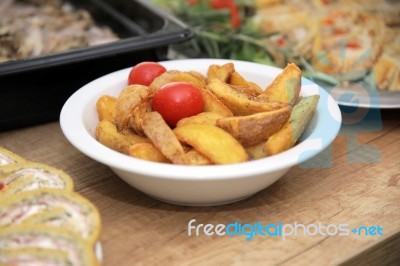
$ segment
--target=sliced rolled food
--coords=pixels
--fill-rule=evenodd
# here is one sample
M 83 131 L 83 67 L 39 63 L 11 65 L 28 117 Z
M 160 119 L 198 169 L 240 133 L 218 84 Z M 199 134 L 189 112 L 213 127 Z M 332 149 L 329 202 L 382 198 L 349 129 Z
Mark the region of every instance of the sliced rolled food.
M 50 225 L 55 225 L 52 227 L 62 227 L 72 232 L 76 232 L 93 245 L 99 239 L 101 228 L 100 215 L 96 207 L 90 201 L 76 193 L 67 193 L 64 191 L 44 188 L 36 190 L 24 192 L 15 195 L 4 197 L 0 203 L 0 231 L 8 227 L 20 224 L 30 226 L 36 222 L 29 222 L 30 218 L 39 223 Z M 59 216 L 50 213 L 52 211 L 59 212 Z M 32 217 L 36 217 L 34 220 Z
M 60 228 L 45 226 L 30 226 L 16 225 L 0 229 L 0 265 L 11 265 L 6 261 L 13 259 L 13 265 L 22 265 L 16 263 L 28 257 L 32 261 L 58 260 L 63 260 L 64 264 L 59 265 L 90 266 L 96 266 L 100 264 L 96 256 L 93 247 L 81 238 L 79 234 L 73 233 Z M 43 263 L 38 265 L 47 265 Z
M 56 266 L 73 265 L 73 260 L 69 258 L 67 253 L 61 250 L 35 247 L 25 247 L 23 248 L 0 248 L 0 265 L 9 266 L 7 265 L 18 266 L 36 265 L 45 266 Z
M 39 163 L 29 162 L 22 162 L 1 166 L 0 169 L 0 182 L 4 188 L 0 190 L 0 195 L 11 194 L 16 194 L 21 192 L 44 188 L 58 189 L 68 191 L 73 191 L 73 181 L 71 177 L 63 171 L 59 169 Z
M 12 164 L 25 161 L 25 159 L 14 153 L 2 147 L 0 147 L 0 168 L 6 165 Z

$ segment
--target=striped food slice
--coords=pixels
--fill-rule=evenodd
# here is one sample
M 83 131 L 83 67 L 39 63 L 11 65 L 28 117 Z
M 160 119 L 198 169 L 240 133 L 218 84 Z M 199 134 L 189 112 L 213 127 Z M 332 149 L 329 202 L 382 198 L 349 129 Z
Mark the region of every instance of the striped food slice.
M 25 224 L 25 221 L 34 216 L 43 214 L 43 223 L 57 227 L 64 224 L 69 224 L 75 227 L 73 231 L 77 232 L 93 246 L 98 241 L 101 229 L 100 215 L 96 207 L 90 201 L 76 193 L 68 193 L 62 190 L 42 188 L 37 190 L 22 192 L 16 195 L 8 196 L 4 197 L 0 203 L 0 229 L 19 224 Z M 57 218 L 50 219 L 47 213 L 55 208 L 62 209 L 64 214 Z M 39 219 L 35 218 L 36 224 Z
M 56 255 L 55 249 L 66 254 L 66 259 L 71 262 L 71 265 L 78 266 L 95 266 L 99 265 L 98 259 L 96 258 L 94 249 L 77 234 L 72 233 L 62 228 L 58 228 L 45 226 L 25 226 L 19 225 L 0 229 L 0 264 L 3 265 L 1 260 L 7 260 L 7 257 L 22 258 L 24 253 L 27 256 L 45 257 L 58 256 L 60 260 L 64 256 L 61 252 Z M 36 249 L 40 250 L 39 253 L 32 254 L 32 249 Z
M 5 165 L 7 165 L 25 161 L 25 159 L 10 151 L 2 147 L 0 147 L 0 168 Z
M 4 193 L 11 194 L 19 193 L 23 191 L 27 191 L 42 188 L 46 188 L 59 189 L 69 191 L 73 191 L 73 181 L 70 176 L 61 170 L 44 164 L 31 162 L 23 162 L 6 165 L 0 167 L 0 182 L 4 188 L 0 190 L 0 196 Z M 7 192 L 10 188 L 11 191 Z
M 21 248 L 0 248 L 0 265 L 7 266 L 32 266 L 36 265 L 45 266 L 58 266 L 73 265 L 73 261 L 69 258 L 67 253 L 63 251 L 54 249 L 43 248 L 33 247 L 25 247 Z

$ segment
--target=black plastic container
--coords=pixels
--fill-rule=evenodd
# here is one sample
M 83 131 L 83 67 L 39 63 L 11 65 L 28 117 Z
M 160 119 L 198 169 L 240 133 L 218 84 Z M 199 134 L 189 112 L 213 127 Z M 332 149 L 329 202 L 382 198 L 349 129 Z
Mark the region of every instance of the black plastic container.
M 0 63 L 0 131 L 38 124 L 57 120 L 63 105 L 70 95 L 82 86 L 96 78 L 113 71 L 132 66 L 139 62 L 146 61 L 157 61 L 166 60 L 169 45 L 179 43 L 190 39 L 193 35 L 192 31 L 180 21 L 156 8 L 144 0 L 68 0 L 72 5 L 89 11 L 97 24 L 109 26 L 119 36 L 120 40 L 108 44 L 73 50 L 52 55 L 17 61 Z

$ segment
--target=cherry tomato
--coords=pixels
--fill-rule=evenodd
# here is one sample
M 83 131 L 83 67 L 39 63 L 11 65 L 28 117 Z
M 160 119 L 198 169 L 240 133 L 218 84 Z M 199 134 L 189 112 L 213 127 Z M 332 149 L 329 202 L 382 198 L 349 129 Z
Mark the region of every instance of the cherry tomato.
M 158 112 L 171 127 L 175 127 L 178 121 L 183 118 L 196 115 L 204 111 L 204 100 L 201 93 L 200 89 L 190 83 L 184 82 L 172 82 L 166 84 L 159 88 L 159 89 L 154 96 L 153 101 L 153 110 Z
M 0 182 L 0 192 L 4 187 L 5 189 L 5 184 Z
M 128 85 L 137 84 L 142 85 L 149 86 L 154 79 L 167 71 L 166 70 L 161 64 L 154 62 L 141 62 L 133 67 L 130 72 L 129 74 L 128 81 Z

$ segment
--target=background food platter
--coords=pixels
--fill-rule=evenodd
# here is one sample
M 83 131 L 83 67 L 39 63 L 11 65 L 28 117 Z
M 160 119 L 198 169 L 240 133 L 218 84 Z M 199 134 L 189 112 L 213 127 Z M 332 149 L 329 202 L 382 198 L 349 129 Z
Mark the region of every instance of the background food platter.
M 352 89 L 340 87 L 335 87 L 330 90 L 329 89 L 330 93 L 339 105 L 352 107 L 363 108 L 388 109 L 396 109 L 400 108 L 400 91 L 377 91 L 371 92 L 356 84 L 352 85 Z
M 395 36 L 400 36 L 400 2 L 383 0 L 357 0 L 353 1 L 345 0 L 313 1 L 308 2 L 293 0 L 276 0 L 234 1 L 236 10 L 240 15 L 240 25 L 232 23 L 234 19 L 232 8 L 225 8 L 217 5 L 215 1 L 175 1 L 154 0 L 152 1 L 169 11 L 189 25 L 195 33 L 195 37 L 191 41 L 173 47 L 180 53 L 190 57 L 237 59 L 245 61 L 252 61 L 282 68 L 288 63 L 295 63 L 302 68 L 304 76 L 314 81 L 331 93 L 340 105 L 364 108 L 400 108 L 400 38 Z
M 152 5 L 146 0 L 63 0 L 78 10 L 86 10 L 98 25 L 109 27 L 117 34 L 119 39 L 113 42 L 78 48 L 56 53 L 23 59 L 0 62 L 0 131 L 12 129 L 57 120 L 62 106 L 68 98 L 80 87 L 90 81 L 109 72 L 131 66 L 142 61 L 154 61 L 165 60 L 169 44 L 186 41 L 193 36 L 193 32 L 180 21 Z M 2 18 L 2 7 L 13 1 L 1 1 L 0 8 L 0 22 Z M 18 1 L 19 5 L 23 3 L 30 3 L 35 1 Z M 3 48 L 1 44 L 2 37 L 0 32 L 0 48 Z
M 400 91 L 381 91 L 363 82 L 356 82 L 345 85 L 347 86 L 339 85 L 333 86 L 323 82 L 317 82 L 321 87 L 328 91 L 335 100 L 339 105 L 344 106 L 358 108 L 386 109 L 396 109 L 400 108 Z

